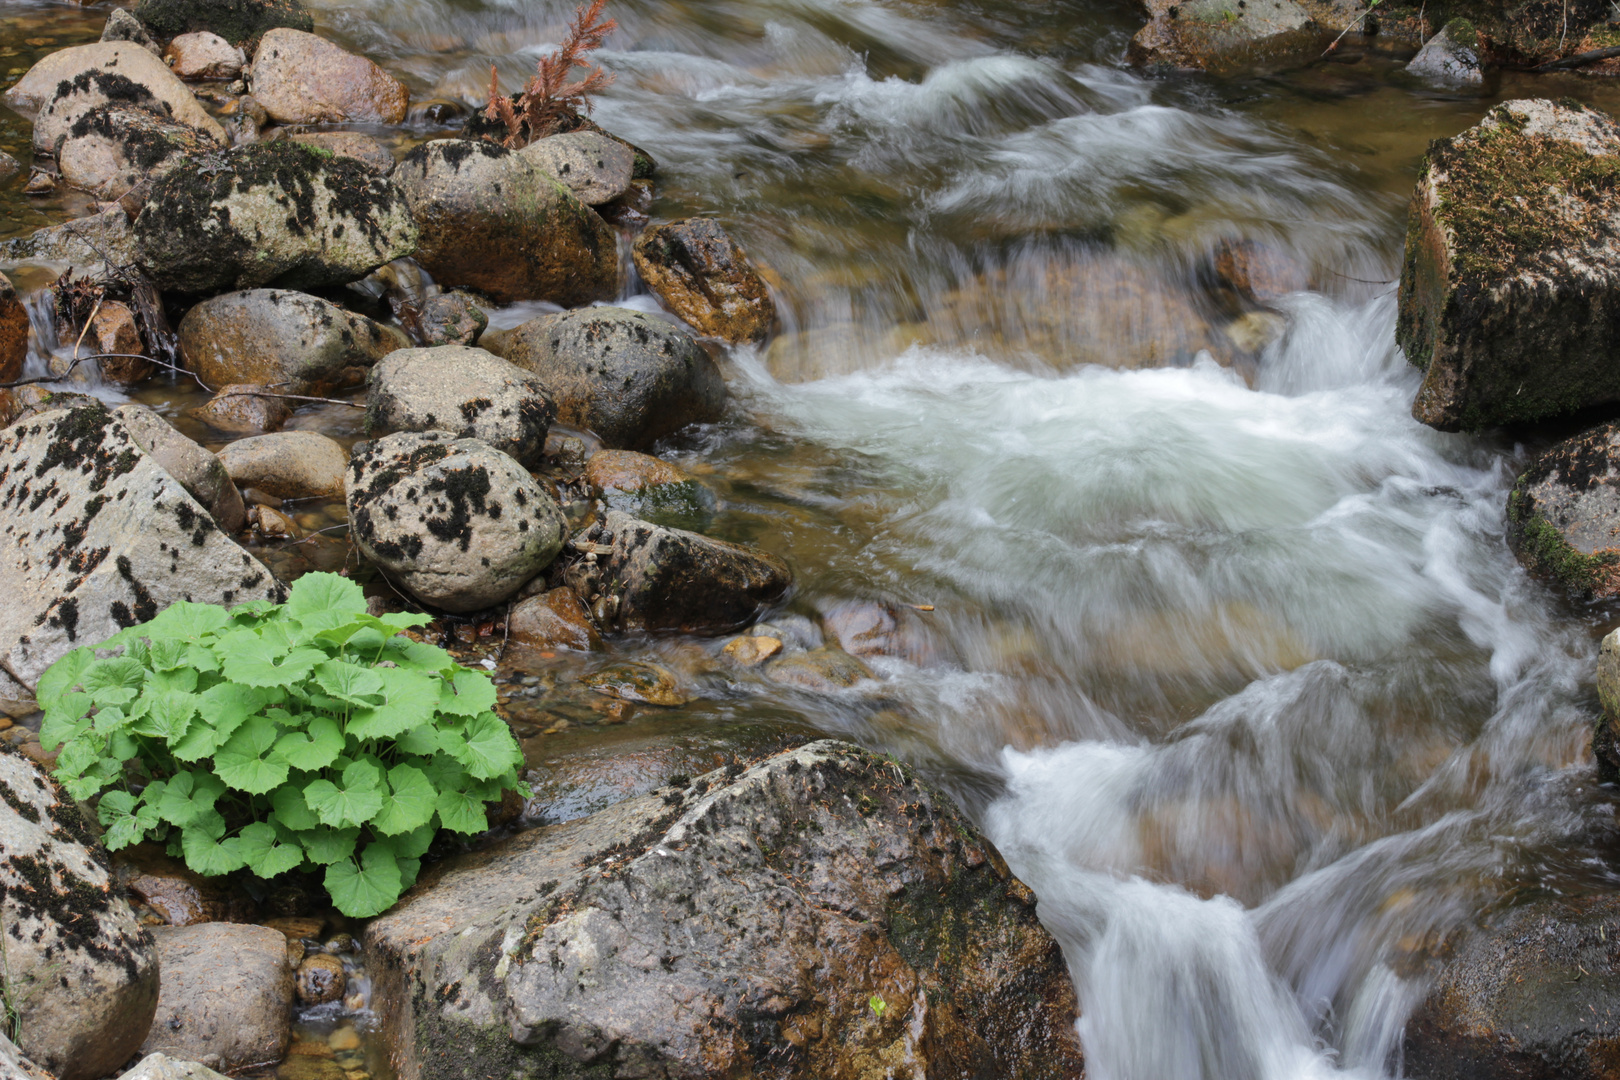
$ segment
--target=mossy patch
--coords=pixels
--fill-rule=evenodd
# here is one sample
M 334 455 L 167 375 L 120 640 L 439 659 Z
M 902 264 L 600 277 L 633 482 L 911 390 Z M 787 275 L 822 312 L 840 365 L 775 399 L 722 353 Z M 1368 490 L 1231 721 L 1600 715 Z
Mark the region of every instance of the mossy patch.
M 259 38 L 269 30 L 283 27 L 308 32 L 314 29 L 312 14 L 298 0 L 138 0 L 132 12 L 154 36 L 166 40 L 194 31 L 210 31 L 239 46 L 256 45 Z
M 1552 578 L 1578 597 L 1587 598 L 1612 594 L 1620 588 L 1620 549 L 1599 550 L 1589 555 L 1577 550 L 1566 541 L 1558 529 L 1537 512 L 1533 499 L 1526 491 L 1529 481 L 1522 477 L 1508 500 L 1509 540 L 1517 555 L 1531 573 Z

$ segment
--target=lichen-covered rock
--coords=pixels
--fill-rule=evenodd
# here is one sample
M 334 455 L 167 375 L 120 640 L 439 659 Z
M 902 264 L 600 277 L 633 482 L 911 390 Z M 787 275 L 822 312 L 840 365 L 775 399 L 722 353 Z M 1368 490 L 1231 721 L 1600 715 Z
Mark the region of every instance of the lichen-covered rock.
M 102 406 L 88 406 L 44 413 L 13 425 L 0 434 L 0 579 L 8 584 L 0 599 L 0 665 L 28 688 L 50 664 L 76 646 L 102 641 L 123 627 L 147 620 L 174 600 L 234 604 L 260 599 L 279 602 L 285 591 L 273 576 L 222 532 L 209 514 L 156 460 L 144 453 L 125 427 Z
M 770 758 L 730 780 L 724 771 L 622 803 L 579 821 L 522 834 L 482 854 L 444 861 L 366 933 L 386 1033 L 405 1080 L 471 1075 L 767 1076 L 785 1080 L 892 1075 L 1049 1080 L 1083 1075 L 1082 1053 L 1074 1028 L 1078 1007 L 1060 948 L 1035 918 L 1034 897 L 947 798 L 904 766 L 843 743 L 816 742 Z
M 30 324 L 26 309 L 9 279 L 0 273 L 0 382 L 10 382 L 20 378 L 27 358 Z
M 153 929 L 161 961 L 162 981 L 156 1016 L 140 1052 L 145 1054 L 162 1053 L 179 1059 L 214 1060 L 227 1072 L 282 1059 L 291 1040 L 291 1007 L 293 999 L 293 972 L 287 962 L 286 938 L 280 931 L 261 926 L 211 922 Z
M 1447 961 L 1433 989 L 1405 1026 L 1404 1074 L 1426 1080 L 1608 1080 L 1614 1076 L 1614 1047 L 1620 1043 L 1620 974 L 1614 969 L 1614 929 L 1620 916 L 1620 897 L 1604 895 L 1541 900 L 1515 909 L 1466 938 Z
M 4 1031 L 0 1031 L 0 1076 L 7 1080 L 54 1080 L 51 1074 L 25 1057 L 12 1041 L 7 1037 Z
M 245 518 L 245 509 L 240 494 L 220 458 L 184 435 L 150 408 L 136 404 L 127 404 L 115 409 L 113 414 L 140 448 L 160 465 L 206 509 L 225 533 L 234 534 L 242 528 Z
M 176 75 L 185 81 L 229 80 L 238 78 L 247 60 L 242 49 L 210 31 L 196 31 L 177 36 L 169 44 L 164 53 L 164 59 Z
M 137 0 L 132 13 L 157 37 L 166 41 L 182 34 L 198 31 L 212 32 L 234 45 L 251 48 L 266 32 L 282 27 L 305 31 L 313 30 L 313 17 L 299 0 Z
M 226 136 L 218 123 L 206 112 L 189 89 L 165 64 L 143 47 L 132 42 L 100 42 L 69 48 L 47 55 L 4 94 L 5 104 L 34 122 L 33 145 L 41 152 L 54 153 L 62 138 L 83 113 L 112 102 L 142 107 L 176 122 L 193 127 L 223 144 Z
M 633 251 L 634 261 L 644 280 L 668 309 L 702 333 L 736 344 L 764 341 L 776 321 L 775 305 L 765 282 L 741 248 L 713 218 L 689 218 L 649 228 L 637 239 Z
M 620 197 L 629 189 L 634 171 L 634 153 L 625 144 L 596 132 L 579 131 L 556 135 L 534 141 L 519 151 L 520 155 L 566 186 L 586 205 L 596 206 Z
M 541 651 L 564 649 L 594 651 L 602 649 L 601 639 L 587 611 L 576 594 L 568 588 L 555 588 L 539 595 L 530 597 L 514 605 L 507 619 L 507 640 L 518 650 L 527 649 Z
M 105 199 L 119 198 L 145 179 L 161 176 L 189 156 L 223 149 L 223 144 L 197 129 L 165 119 L 143 107 L 111 103 L 82 113 L 59 140 L 56 153 L 61 176 L 68 183 Z
M 595 432 L 609 447 L 641 449 L 689 424 L 718 420 L 723 412 L 726 395 L 724 382 L 716 365 L 689 334 L 645 313 L 616 308 L 596 307 L 543 316 L 506 331 L 485 333 L 483 347 L 538 375 L 555 396 L 561 422 Z
M 549 300 L 568 307 L 616 297 L 621 282 L 615 235 L 605 222 L 566 188 L 520 155 L 485 140 L 450 139 L 426 143 L 407 154 L 391 175 L 404 191 L 421 232 L 416 258 L 441 286 L 471 288 L 503 304 L 526 300 Z
M 357 132 L 343 131 L 316 131 L 312 132 L 296 132 L 287 136 L 293 141 L 322 150 L 328 151 L 335 155 L 354 159 L 383 175 L 390 174 L 395 165 L 395 158 L 390 150 L 375 139 Z
M 721 634 L 750 624 L 765 608 L 783 599 L 792 583 L 792 571 L 780 558 L 764 551 L 642 521 L 621 511 L 610 510 L 580 538 L 598 553 L 596 562 L 575 562 L 564 571 L 568 585 L 594 605 L 599 625 L 621 631 L 679 631 L 684 633 Z
M 144 25 L 127 10 L 115 7 L 109 14 L 100 39 L 104 42 L 128 41 L 137 44 L 161 58 L 164 50 L 153 38 Z
M 190 293 L 269 286 L 300 288 L 349 283 L 416 248 L 417 230 L 400 189 L 360 163 L 285 139 L 246 145 L 210 158 L 194 159 L 158 179 L 134 226 L 138 262 L 161 288 Z
M 453 292 L 438 295 L 424 301 L 415 316 L 416 331 L 423 344 L 428 347 L 451 344 L 475 346 L 488 324 L 488 316 L 467 293 Z
M 236 440 L 221 448 L 218 459 L 234 483 L 282 499 L 335 498 L 343 497 L 348 455 L 340 444 L 328 437 L 312 431 L 284 431 Z
M 121 1075 L 120 1080 L 229 1080 L 225 1076 L 199 1062 L 176 1060 L 160 1052 L 145 1056 L 129 1070 Z
M 550 563 L 562 546 L 566 523 L 555 499 L 510 457 L 483 442 L 434 431 L 396 434 L 357 446 L 347 476 L 347 503 L 353 543 L 393 581 L 429 604 L 453 612 L 478 610 L 503 601 Z
M 1554 579 L 1576 597 L 1588 600 L 1620 594 L 1620 421 L 1591 429 L 1547 450 L 1532 462 L 1508 496 L 1508 542 L 1528 570 Z
M 27 1057 L 62 1080 L 97 1080 L 122 1066 L 137 1049 L 155 1013 L 159 989 L 158 954 L 150 935 L 141 927 L 110 872 L 109 858 L 77 804 L 38 767 L 8 747 L 0 747 L 0 928 L 3 933 L 8 1005 L 18 1011 L 18 1047 Z M 27 581 L 7 576 L 7 591 L 27 588 Z
M 410 344 L 402 333 L 306 293 L 275 289 L 255 289 L 215 296 L 191 307 L 178 326 L 178 340 L 183 363 L 211 387 L 242 382 L 276 387 L 282 392 L 296 394 L 326 394 L 341 384 L 340 373 L 352 366 L 369 366 L 389 353 Z
M 37 230 L 27 236 L 0 242 L 0 258 L 8 261 L 44 263 L 74 268 L 76 277 L 89 277 L 98 281 L 107 279 L 111 272 L 106 264 L 108 260 L 118 267 L 132 265 L 136 260 L 134 236 L 128 217 L 122 207 L 114 206 L 101 213 Z
M 403 349 L 389 354 L 371 370 L 366 413 L 366 433 L 436 430 L 483 441 L 528 467 L 537 463 L 557 410 L 545 384 L 534 375 L 484 350 L 454 344 L 431 348 Z
M 1430 145 L 1412 201 L 1400 283 L 1397 339 L 1409 361 L 1426 372 L 1412 408 L 1415 418 L 1439 430 L 1456 431 L 1530 422 L 1620 400 L 1620 366 L 1614 363 L 1610 343 L 1620 331 L 1620 195 L 1614 188 L 1620 169 L 1620 126 L 1597 111 L 1538 99 L 1511 101 L 1493 108 L 1474 128 Z
M 1406 66 L 1407 72 L 1443 87 L 1479 86 L 1484 82 L 1478 53 L 1479 37 L 1472 23 L 1464 18 L 1453 18 L 1444 25 Z
M 274 121 L 284 124 L 339 123 L 401 124 L 408 110 L 409 93 L 404 85 L 369 59 L 351 53 L 311 33 L 290 29 L 273 29 L 263 35 L 247 75 L 250 91 Z
M 1156 69 L 1188 69 L 1227 73 L 1258 63 L 1307 54 L 1321 40 L 1321 31 L 1305 7 L 1291 0 L 1193 0 L 1177 3 L 1172 0 L 1146 0 L 1150 21 L 1129 41 L 1126 58 L 1135 66 Z

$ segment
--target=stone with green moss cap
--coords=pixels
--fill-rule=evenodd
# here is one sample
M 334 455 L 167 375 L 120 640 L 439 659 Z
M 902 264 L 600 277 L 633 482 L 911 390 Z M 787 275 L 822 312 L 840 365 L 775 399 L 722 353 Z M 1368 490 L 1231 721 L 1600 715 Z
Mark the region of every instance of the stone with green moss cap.
M 1577 105 L 1534 99 L 1507 102 L 1491 110 L 1476 127 L 1430 146 L 1412 202 L 1400 282 L 1397 339 L 1410 362 L 1426 372 L 1412 409 L 1417 419 L 1440 430 L 1459 431 L 1532 422 L 1620 401 L 1620 368 L 1614 343 L 1620 339 L 1620 172 L 1620 126 L 1603 113 Z
M 308 32 L 313 30 L 313 17 L 299 0 L 138 0 L 132 12 L 152 34 L 165 41 L 192 31 L 207 31 L 218 35 L 232 44 L 252 47 L 265 32 L 276 28 L 285 27 Z
M 1509 544 L 1530 571 L 1551 577 L 1582 600 L 1620 595 L 1620 421 L 1591 429 L 1548 450 L 1533 461 L 1510 493 L 1507 507 Z

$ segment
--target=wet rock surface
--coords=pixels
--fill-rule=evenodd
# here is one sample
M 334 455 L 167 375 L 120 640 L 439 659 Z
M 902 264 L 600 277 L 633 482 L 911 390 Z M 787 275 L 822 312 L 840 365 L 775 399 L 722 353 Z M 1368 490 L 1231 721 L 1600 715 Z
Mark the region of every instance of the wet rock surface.
M 27 356 L 30 325 L 27 312 L 10 280 L 0 273 L 0 381 L 14 381 L 21 376 Z
M 529 467 L 539 459 L 557 410 L 545 383 L 531 373 L 484 350 L 458 345 L 446 345 L 432 348 L 404 349 L 389 354 L 371 370 L 366 415 L 367 433 L 436 430 L 483 441 Z
M 537 318 L 508 331 L 485 333 L 482 346 L 539 376 L 555 397 L 560 422 L 595 432 L 611 448 L 641 449 L 689 424 L 716 421 L 724 411 L 727 390 L 717 367 L 688 334 L 641 312 L 606 307 L 576 310 Z
M 236 79 L 247 62 L 243 51 L 218 35 L 207 31 L 198 31 L 177 36 L 169 44 L 164 53 L 164 59 L 176 75 L 185 81 L 224 80 Z
M 168 120 L 144 108 L 113 103 L 88 110 L 77 118 L 58 141 L 56 153 L 61 176 L 68 183 L 105 199 L 119 199 L 146 179 L 163 175 L 189 156 L 223 149 L 223 143 L 192 127 Z
M 288 964 L 285 938 L 279 931 L 261 926 L 211 922 L 185 926 L 153 928 L 161 960 L 162 983 L 157 1012 L 141 1050 L 181 1059 L 217 1061 L 219 1069 L 230 1071 L 281 1059 L 290 1041 L 294 975 Z
M 263 34 L 247 76 L 250 91 L 272 119 L 281 124 L 348 123 L 398 124 L 405 119 L 410 97 L 405 86 L 369 59 L 348 52 L 310 33 L 280 27 Z
M 1596 111 L 1535 99 L 1508 102 L 1492 109 L 1473 129 L 1431 145 L 1412 202 L 1400 282 L 1397 339 L 1409 361 L 1426 373 L 1412 408 L 1415 418 L 1442 431 L 1458 431 L 1540 420 L 1620 400 L 1620 375 L 1606 343 L 1620 330 L 1620 201 L 1611 181 L 1620 160 L 1620 126 Z
M 526 300 L 547 300 L 567 306 L 612 299 L 619 292 L 620 276 L 615 235 L 603 220 L 554 179 L 520 155 L 485 140 L 451 139 L 426 143 L 408 153 L 392 174 L 404 192 L 421 232 L 416 258 L 441 286 L 476 290 L 503 304 Z
M 282 499 L 339 498 L 343 496 L 348 456 L 342 445 L 327 436 L 311 431 L 284 431 L 232 441 L 222 448 L 218 457 L 233 484 L 254 489 Z
M 792 584 L 792 572 L 784 561 L 768 552 L 642 521 L 622 512 L 611 510 L 581 538 L 592 547 L 597 560 L 574 562 L 564 573 L 569 586 L 595 608 L 599 625 L 619 631 L 680 631 L 685 633 L 718 634 L 749 625 L 763 609 L 783 598 Z
M 139 263 L 161 288 L 189 293 L 270 286 L 303 288 L 354 281 L 387 262 L 410 253 L 416 247 L 417 231 L 399 189 L 355 160 L 329 155 L 287 139 L 242 146 L 211 159 L 192 161 L 171 171 L 154 184 L 150 198 L 133 225 Z
M 0 746 L 0 893 L 0 926 L 5 934 L 8 1003 L 18 1010 L 19 1050 L 35 1063 L 56 1074 L 59 1080 L 97 1080 L 124 1064 L 137 1050 L 157 1007 L 159 992 L 158 952 L 149 933 L 141 928 L 111 874 L 109 858 L 77 804 L 38 767 L 6 746 Z
M 488 316 L 468 294 L 457 292 L 439 294 L 424 301 L 416 315 L 416 324 L 423 345 L 429 347 L 451 344 L 475 346 L 488 324 Z
M 1078 1009 L 1060 949 L 1035 919 L 1032 895 L 947 799 L 902 766 L 843 743 L 819 742 L 779 755 L 737 775 L 722 772 L 620 804 L 580 821 L 526 833 L 487 852 L 442 864 L 367 932 L 392 1047 L 406 1076 L 439 1077 L 543 1067 L 559 1077 L 614 1073 L 821 1077 L 870 1074 L 905 1061 L 916 1075 L 1026 1078 L 1079 1075 L 1084 1067 L 1072 1024 Z
M 738 244 L 711 218 L 688 218 L 648 228 L 637 239 L 632 253 L 642 278 L 668 309 L 702 333 L 736 344 L 764 341 L 776 321 L 775 305 L 765 282 Z
M 100 280 L 109 274 L 106 264 L 109 260 L 118 266 L 127 266 L 136 263 L 134 235 L 128 216 L 121 207 L 115 206 L 99 214 L 40 229 L 27 236 L 0 242 L 0 257 L 12 261 L 36 261 L 73 267 L 78 275 Z
M 1429 40 L 1406 67 L 1407 72 L 1440 86 L 1450 88 L 1483 85 L 1483 75 L 1478 54 L 1479 36 L 1472 23 L 1468 19 L 1454 18 Z
M 255 289 L 216 296 L 192 306 L 179 323 L 178 334 L 182 361 L 209 386 L 246 383 L 277 387 L 281 392 L 297 394 L 326 394 L 340 385 L 345 368 L 370 365 L 392 351 L 409 345 L 403 333 L 306 293 L 276 289 Z
M 1592 429 L 1547 450 L 1532 462 L 1509 495 L 1507 509 L 1509 543 L 1522 563 L 1532 572 L 1549 577 L 1580 599 L 1596 599 L 1620 594 L 1620 421 Z
M 318 954 L 305 958 L 298 966 L 294 979 L 298 1000 L 305 1005 L 318 1005 L 338 1000 L 342 997 L 346 986 L 346 973 L 342 962 L 332 955 Z
M 292 409 L 289 403 L 276 392 L 258 384 L 229 384 L 219 388 L 210 401 L 192 410 L 190 414 L 218 431 L 241 435 L 253 435 L 276 431 L 292 416 Z
M 242 528 L 245 510 L 240 494 L 220 458 L 184 435 L 151 409 L 140 405 L 130 404 L 118 407 L 113 414 L 137 445 L 156 462 L 205 508 L 225 533 L 233 534 Z
M 1307 8 L 1290 0 L 1250 0 L 1240 6 L 1223 0 L 1194 0 L 1175 4 L 1167 0 L 1150 0 L 1146 5 L 1151 21 L 1130 40 L 1126 57 L 1135 67 L 1201 70 L 1224 74 L 1276 59 L 1302 57 L 1318 44 L 1322 34 Z
M 104 300 L 89 322 L 85 342 L 87 348 L 93 348 L 101 354 L 95 362 L 105 381 L 118 385 L 129 386 L 140 382 L 154 373 L 156 366 L 149 358 L 133 310 L 122 302 Z
M 473 611 L 501 602 L 551 562 L 562 546 L 565 523 L 554 499 L 509 456 L 475 439 L 460 439 L 443 432 L 398 433 L 356 447 L 347 478 L 347 502 L 354 542 L 390 579 L 426 602 L 449 611 Z
M 552 136 L 535 141 L 519 151 L 519 155 L 565 186 L 586 205 L 595 206 L 617 199 L 629 189 L 634 169 L 634 153 L 622 143 L 595 132 L 580 131 Z
M 132 13 L 157 37 L 165 41 L 189 32 L 207 31 L 218 35 L 234 45 L 251 46 L 266 32 L 281 27 L 305 31 L 313 30 L 313 17 L 299 0 L 137 0 Z
M 517 650 L 528 649 L 542 651 L 564 649 L 590 651 L 602 649 L 601 639 L 588 611 L 575 593 L 568 588 L 556 588 L 524 600 L 515 605 L 508 616 L 507 629 L 510 645 Z
M 76 646 L 100 641 L 123 627 L 147 620 L 175 599 L 231 604 L 257 599 L 279 601 L 285 592 L 268 570 L 224 535 L 206 510 L 140 446 L 119 421 L 99 405 L 49 412 L 12 426 L 0 435 L 0 573 L 9 586 L 0 603 L 0 666 L 30 688 L 48 665 Z

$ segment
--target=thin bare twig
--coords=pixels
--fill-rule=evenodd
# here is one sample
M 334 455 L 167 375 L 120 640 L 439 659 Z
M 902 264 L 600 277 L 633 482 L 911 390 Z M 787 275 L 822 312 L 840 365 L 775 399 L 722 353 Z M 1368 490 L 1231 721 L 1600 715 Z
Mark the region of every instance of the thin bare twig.
M 367 407 L 363 404 L 339 399 L 315 396 L 276 393 L 265 390 L 251 389 L 244 389 L 227 392 L 221 391 L 215 392 L 216 398 L 221 397 L 250 396 L 333 404 L 362 409 Z
M 48 375 L 0 383 L 0 389 L 8 389 L 37 384 L 63 381 L 80 363 L 107 358 L 152 359 L 141 354 L 109 353 L 98 353 L 75 358 L 61 375 Z
M 510 622 L 513 603 L 509 600 L 507 607 L 505 619 L 503 623 L 503 637 L 501 645 L 495 656 L 497 663 L 503 658 L 509 640 Z

